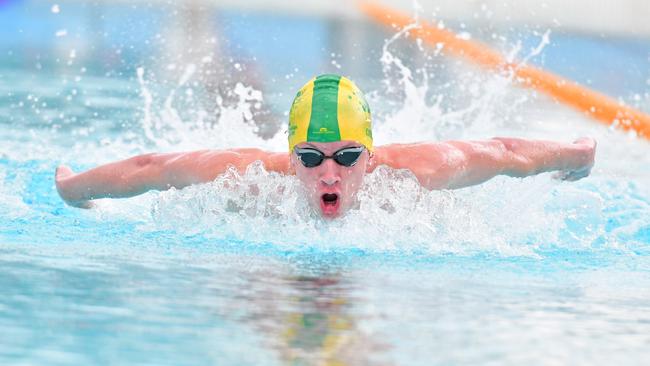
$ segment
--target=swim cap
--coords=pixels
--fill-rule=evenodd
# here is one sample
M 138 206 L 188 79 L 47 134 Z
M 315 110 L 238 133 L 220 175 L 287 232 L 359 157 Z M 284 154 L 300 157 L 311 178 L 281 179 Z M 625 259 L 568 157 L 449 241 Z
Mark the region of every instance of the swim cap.
M 337 75 L 327 74 L 313 78 L 299 90 L 294 100 L 290 111 L 289 122 L 289 149 L 291 153 L 296 145 L 303 142 L 332 142 L 349 140 L 357 142 L 365 146 L 369 151 L 373 151 L 371 124 L 371 115 L 370 110 L 362 92 L 351 80 Z

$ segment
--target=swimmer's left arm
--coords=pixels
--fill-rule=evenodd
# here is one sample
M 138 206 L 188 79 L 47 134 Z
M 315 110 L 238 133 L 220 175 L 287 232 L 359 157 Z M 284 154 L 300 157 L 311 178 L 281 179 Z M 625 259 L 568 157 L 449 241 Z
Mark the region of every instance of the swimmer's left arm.
M 594 163 L 596 141 L 591 138 L 581 138 L 571 143 L 563 143 L 548 141 L 518 139 L 514 138 L 495 138 L 485 141 L 453 141 L 438 143 L 427 143 L 396 145 L 390 145 L 376 148 L 376 165 L 385 164 L 394 168 L 411 170 L 423 186 L 429 189 L 456 189 L 479 184 L 499 175 L 505 175 L 513 177 L 523 177 L 551 171 L 560 171 L 560 178 L 567 180 L 575 180 L 588 176 Z

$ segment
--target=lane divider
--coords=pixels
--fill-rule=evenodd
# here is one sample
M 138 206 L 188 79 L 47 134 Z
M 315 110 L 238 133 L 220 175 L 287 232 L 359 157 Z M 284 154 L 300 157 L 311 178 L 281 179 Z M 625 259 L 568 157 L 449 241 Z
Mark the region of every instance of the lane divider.
M 515 79 L 520 85 L 534 89 L 544 93 L 561 103 L 570 106 L 600 122 L 627 131 L 635 131 L 637 135 L 650 140 L 650 116 L 623 104 L 610 97 L 582 86 L 574 82 L 539 68 L 523 64 L 510 63 L 498 52 L 479 42 L 463 39 L 451 31 L 443 29 L 429 23 L 420 21 L 416 27 L 408 31 L 409 36 L 414 39 L 420 39 L 429 46 L 438 47 L 443 44 L 442 52 L 463 58 L 481 66 L 497 72 L 511 71 L 515 74 Z M 358 1 L 359 8 L 368 16 L 377 22 L 389 27 L 402 29 L 407 26 L 415 24 L 415 20 L 407 15 L 395 10 L 370 1 Z

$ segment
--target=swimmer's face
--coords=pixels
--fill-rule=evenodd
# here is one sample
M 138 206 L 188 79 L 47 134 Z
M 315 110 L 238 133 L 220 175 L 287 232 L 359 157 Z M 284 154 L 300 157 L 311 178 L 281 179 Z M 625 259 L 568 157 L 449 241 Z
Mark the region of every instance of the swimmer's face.
M 297 177 L 307 189 L 309 202 L 324 218 L 335 218 L 346 212 L 354 204 L 355 196 L 361 185 L 371 157 L 368 150 L 364 149 L 358 160 L 351 168 L 339 164 L 332 159 L 324 159 L 320 165 L 313 167 L 305 167 L 295 151 L 291 154 L 291 163 Z M 306 142 L 296 145 L 296 149 L 314 149 L 320 151 L 326 156 L 331 156 L 342 149 L 363 146 L 358 143 L 350 141 L 324 143 Z

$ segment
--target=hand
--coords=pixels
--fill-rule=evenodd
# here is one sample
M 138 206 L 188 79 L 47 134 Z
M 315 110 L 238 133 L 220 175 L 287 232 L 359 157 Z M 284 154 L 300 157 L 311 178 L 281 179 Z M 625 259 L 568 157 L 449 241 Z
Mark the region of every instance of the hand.
M 71 178 L 77 175 L 72 171 L 72 169 L 67 166 L 62 165 L 57 168 L 55 174 L 55 181 L 57 190 L 61 198 L 69 205 L 75 207 L 88 209 L 94 206 L 92 202 L 85 200 L 79 200 L 74 198 L 75 194 L 79 194 L 70 187 Z
M 595 153 L 597 144 L 595 139 L 588 137 L 581 137 L 573 142 L 573 146 L 574 148 L 573 153 L 579 166 L 580 167 L 574 169 L 561 171 L 554 176 L 554 178 L 567 181 L 576 181 L 589 175 L 594 164 L 595 160 Z

